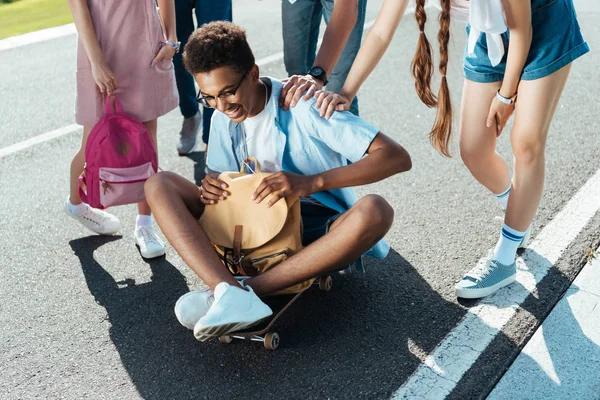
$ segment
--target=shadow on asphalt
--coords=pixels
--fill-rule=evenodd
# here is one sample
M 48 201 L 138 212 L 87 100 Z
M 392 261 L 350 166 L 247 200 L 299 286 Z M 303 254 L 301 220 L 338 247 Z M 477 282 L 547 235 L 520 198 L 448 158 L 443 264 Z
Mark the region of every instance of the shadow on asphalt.
M 197 186 L 201 186 L 201 181 L 205 175 L 205 170 L 206 164 L 205 162 L 206 152 L 202 152 L 198 151 L 199 152 L 193 152 L 184 156 L 195 162 L 194 163 L 194 181 Z
M 279 321 L 276 327 L 281 337 L 281 347 L 275 352 L 266 350 L 260 343 L 235 341 L 226 346 L 217 342 L 203 343 L 196 341 L 192 332 L 179 325 L 172 309 L 178 297 L 188 291 L 184 276 L 165 258 L 148 261 L 152 274 L 152 281 L 137 285 L 133 280 L 118 283 L 93 259 L 93 251 L 115 238 L 93 236 L 69 242 L 75 253 L 79 257 L 88 287 L 97 302 L 106 308 L 111 325 L 110 336 L 131 379 L 142 397 L 148 399 L 189 398 L 242 398 L 255 397 L 278 398 L 387 398 L 415 369 L 421 362 L 415 354 L 429 353 L 460 320 L 466 310 L 441 298 L 403 257 L 394 251 L 383 261 L 367 259 L 365 274 L 335 275 L 331 292 L 311 290 L 303 295 Z

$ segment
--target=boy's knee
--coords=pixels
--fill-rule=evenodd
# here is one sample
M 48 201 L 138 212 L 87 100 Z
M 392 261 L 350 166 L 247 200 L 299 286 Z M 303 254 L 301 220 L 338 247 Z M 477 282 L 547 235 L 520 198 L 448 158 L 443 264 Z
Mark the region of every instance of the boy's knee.
M 371 227 L 380 227 L 387 231 L 391 226 L 394 216 L 394 210 L 390 204 L 382 197 L 378 195 L 367 195 L 360 199 L 357 203 L 358 208 L 366 224 Z
M 152 197 L 154 193 L 168 186 L 171 179 L 172 172 L 159 172 L 147 179 L 144 185 L 144 192 L 147 198 L 147 199 Z

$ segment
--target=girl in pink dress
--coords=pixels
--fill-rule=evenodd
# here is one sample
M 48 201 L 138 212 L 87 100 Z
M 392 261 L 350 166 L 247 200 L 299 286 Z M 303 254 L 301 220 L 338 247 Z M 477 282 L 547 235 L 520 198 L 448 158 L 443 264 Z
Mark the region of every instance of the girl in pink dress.
M 98 234 L 115 234 L 120 225 L 119 220 L 108 212 L 93 208 L 81 201 L 78 192 L 78 178 L 84 167 L 84 155 L 87 139 L 93 127 L 103 115 L 103 107 L 106 97 L 116 93 L 125 111 L 140 120 L 148 130 L 156 147 L 157 118 L 178 106 L 178 99 L 172 61 L 179 48 L 176 36 L 174 0 L 158 0 L 159 10 L 157 11 L 155 0 L 67 0 L 78 32 L 76 122 L 84 127 L 81 147 L 71 162 L 70 183 L 70 195 L 65 205 L 65 212 Z M 146 202 L 138 203 L 138 214 L 134 236 L 142 255 L 147 258 L 163 256 L 165 247 L 154 232 L 152 226 L 151 210 Z

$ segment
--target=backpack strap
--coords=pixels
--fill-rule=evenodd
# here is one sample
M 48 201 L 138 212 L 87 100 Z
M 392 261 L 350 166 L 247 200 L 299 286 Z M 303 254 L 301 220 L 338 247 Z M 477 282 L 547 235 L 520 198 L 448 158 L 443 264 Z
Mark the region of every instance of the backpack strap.
M 237 269 L 239 273 L 243 273 L 242 263 L 243 257 L 241 254 L 241 246 L 243 226 L 241 225 L 236 225 L 234 233 L 233 250 L 233 262 Z
M 120 102 L 117 97 L 116 94 L 111 95 L 113 96 L 107 96 L 106 98 L 104 110 L 104 114 L 106 115 L 116 113 L 114 112 L 119 113 L 123 112 L 123 109 Z M 114 99 L 114 110 L 113 112 L 113 107 L 111 101 L 111 97 Z

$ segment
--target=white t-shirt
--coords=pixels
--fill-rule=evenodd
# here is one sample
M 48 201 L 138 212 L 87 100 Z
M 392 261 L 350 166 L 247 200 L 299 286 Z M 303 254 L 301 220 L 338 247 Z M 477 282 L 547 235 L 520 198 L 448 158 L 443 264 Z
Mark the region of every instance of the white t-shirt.
M 283 170 L 277 158 L 276 142 L 278 131 L 275 125 L 275 115 L 273 114 L 274 108 L 267 105 L 275 100 L 272 92 L 266 107 L 260 113 L 253 117 L 245 119 L 242 124 L 246 137 L 246 144 L 248 152 L 248 156 L 256 158 L 259 162 L 261 167 L 261 171 L 274 173 Z

